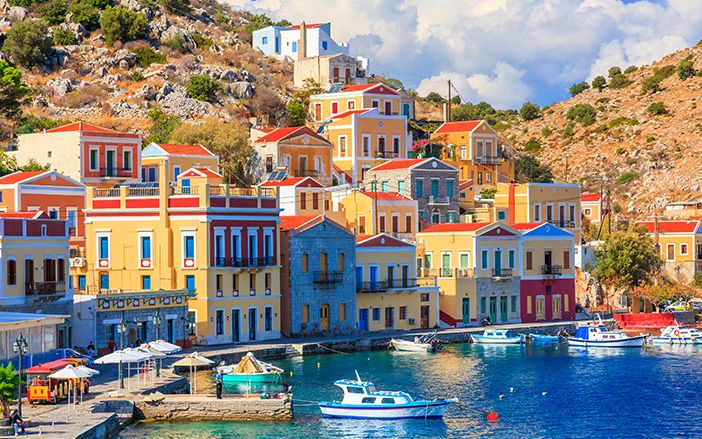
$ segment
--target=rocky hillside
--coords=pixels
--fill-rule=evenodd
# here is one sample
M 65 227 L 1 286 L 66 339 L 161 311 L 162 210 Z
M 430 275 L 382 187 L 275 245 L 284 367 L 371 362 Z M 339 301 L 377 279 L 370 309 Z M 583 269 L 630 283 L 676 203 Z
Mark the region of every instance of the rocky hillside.
M 501 133 L 523 151 L 533 154 L 550 166 L 559 179 L 582 183 L 586 189 L 599 191 L 601 185 L 614 194 L 614 210 L 623 219 L 635 219 L 661 212 L 667 202 L 702 198 L 702 71 L 702 49 L 699 45 L 669 55 L 651 65 L 627 70 L 613 82 L 611 78 L 606 78 L 607 84 L 601 91 L 591 88 L 570 99 L 543 109 L 541 116 L 533 120 L 511 123 Z M 685 79 L 681 79 L 680 68 Z
M 285 117 L 285 100 L 292 87 L 292 64 L 267 58 L 250 46 L 250 21 L 262 18 L 234 10 L 220 3 L 204 0 L 183 1 L 165 0 L 0 0 L 0 42 L 5 41 L 2 50 L 7 52 L 7 35 L 20 23 L 36 20 L 47 22 L 52 46 L 44 61 L 36 65 L 22 67 L 21 63 L 13 62 L 22 71 L 22 79 L 33 89 L 22 109 L 23 114 L 64 121 L 79 119 L 119 129 L 147 131 L 153 122 L 148 116 L 150 110 L 157 108 L 166 114 L 177 116 L 182 122 L 192 122 L 205 117 L 213 116 L 226 120 L 263 116 L 273 123 L 282 122 Z M 97 7 L 96 17 L 102 17 L 110 7 L 119 7 L 144 15 L 148 26 L 138 38 L 128 42 L 107 42 L 100 25 L 83 18 L 82 9 Z M 210 94 L 199 96 L 185 89 L 189 79 L 201 74 L 213 80 Z M 9 142 L 7 130 L 1 143 Z M 13 58 L 4 52 L 1 59 Z

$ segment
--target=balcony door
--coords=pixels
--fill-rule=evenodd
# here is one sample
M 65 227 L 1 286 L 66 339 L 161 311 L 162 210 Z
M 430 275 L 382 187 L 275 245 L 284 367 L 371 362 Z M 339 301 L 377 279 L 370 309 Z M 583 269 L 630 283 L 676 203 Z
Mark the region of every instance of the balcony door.
M 323 331 L 328 331 L 329 329 L 329 304 L 322 304 L 320 308 L 320 329 Z
M 233 309 L 232 312 L 231 322 L 231 326 L 232 342 L 240 342 L 241 320 L 241 311 L 238 309 Z
M 106 153 L 106 176 L 114 176 L 115 174 L 114 169 L 115 171 L 116 157 L 116 151 L 111 150 L 107 150 Z
M 394 271 L 395 267 L 393 266 L 388 266 L 387 269 L 387 280 L 386 278 L 388 288 L 394 288 L 394 281 L 395 275 Z
M 299 166 L 298 175 L 301 176 L 306 176 L 307 170 L 307 157 L 305 156 L 300 156 L 299 159 Z
M 369 285 L 371 290 L 375 290 L 377 286 L 378 278 L 378 267 L 376 266 L 370 266 L 369 269 Z
M 508 319 L 508 305 L 507 296 L 501 296 L 500 299 L 500 318 L 501 322 L 506 322 Z
M 500 249 L 495 249 L 494 254 L 494 266 L 495 274 L 500 275 L 501 275 L 502 265 L 502 250 Z
M 490 297 L 489 300 L 489 315 L 490 319 L 493 323 L 497 321 L 497 297 Z
M 546 266 L 547 270 L 551 268 L 552 266 L 552 251 L 550 250 L 546 250 L 544 253 L 544 265 Z

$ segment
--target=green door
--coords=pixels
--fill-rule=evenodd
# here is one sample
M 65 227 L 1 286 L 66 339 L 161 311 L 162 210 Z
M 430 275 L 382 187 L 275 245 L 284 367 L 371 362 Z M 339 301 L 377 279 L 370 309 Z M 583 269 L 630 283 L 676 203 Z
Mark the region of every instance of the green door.
M 493 323 L 497 321 L 497 297 L 490 297 L 489 308 L 489 315 L 490 319 Z
M 500 299 L 500 313 L 501 321 L 505 323 L 508 319 L 508 310 L 507 306 L 508 304 L 507 300 L 507 296 L 501 296 Z
M 462 321 L 465 325 L 470 323 L 470 299 L 468 298 L 463 298 L 462 301 Z
M 442 271 L 441 276 L 444 277 L 449 277 L 451 274 L 451 270 L 450 268 L 451 264 L 450 260 L 452 256 L 448 253 L 444 253 L 442 256 Z

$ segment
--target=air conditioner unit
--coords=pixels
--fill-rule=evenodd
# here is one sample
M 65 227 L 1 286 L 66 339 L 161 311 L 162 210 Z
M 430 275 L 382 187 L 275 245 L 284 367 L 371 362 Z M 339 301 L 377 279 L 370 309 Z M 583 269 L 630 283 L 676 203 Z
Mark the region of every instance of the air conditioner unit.
M 73 257 L 75 258 L 70 258 L 69 262 L 69 266 L 73 268 L 74 267 L 84 267 L 85 265 L 85 259 L 81 257 Z
M 410 325 L 414 325 L 416 322 L 415 318 L 409 318 L 409 323 Z

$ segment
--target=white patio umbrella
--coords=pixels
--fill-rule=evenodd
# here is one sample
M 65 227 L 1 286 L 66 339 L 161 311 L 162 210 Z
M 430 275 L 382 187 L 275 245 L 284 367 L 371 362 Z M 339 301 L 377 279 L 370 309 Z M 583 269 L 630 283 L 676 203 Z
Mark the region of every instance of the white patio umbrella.
M 128 366 L 132 363 L 142 361 L 146 358 L 151 358 L 150 354 L 145 353 L 134 349 L 126 349 L 122 350 L 118 350 L 99 358 L 93 361 L 96 364 L 118 364 L 120 377 L 122 372 L 122 364 L 127 362 Z
M 95 375 L 99 375 L 100 373 L 98 370 L 94 369 L 88 367 L 83 365 L 78 365 L 80 366 L 75 367 L 80 370 L 91 374 L 91 376 Z
M 148 343 L 148 345 L 158 350 L 167 354 L 170 354 L 181 351 L 183 349 L 179 346 L 162 340 L 157 340 Z
M 70 364 L 62 369 L 48 376 L 49 378 L 60 379 L 65 379 L 69 380 L 68 404 L 70 403 L 71 384 L 72 380 L 78 380 L 82 381 L 82 379 L 91 377 L 93 375 L 88 372 L 84 371 Z M 82 384 L 81 386 L 81 403 L 82 401 Z M 76 400 L 75 393 L 74 395 L 74 405 Z M 76 390 L 75 385 L 74 388 L 74 393 Z
M 196 353 L 189 354 L 174 363 L 173 362 L 173 366 L 185 367 L 189 367 L 190 371 L 190 386 L 191 394 L 197 394 L 196 382 L 193 378 L 193 369 L 199 366 L 207 366 L 215 363 L 213 361 L 208 359 Z
M 153 358 L 153 355 L 147 352 L 140 350 L 136 348 L 128 348 L 124 350 L 138 358 L 136 362 L 138 367 L 136 369 L 138 374 L 139 368 L 138 363 L 147 361 Z M 128 378 L 131 374 L 131 363 L 128 363 Z M 141 383 L 138 379 L 138 384 L 141 385 Z
M 160 368 L 159 367 L 161 362 L 163 358 L 168 357 L 166 353 L 153 347 L 149 343 L 143 344 L 136 349 L 151 354 L 153 359 L 156 370 L 156 374 L 158 377 Z

